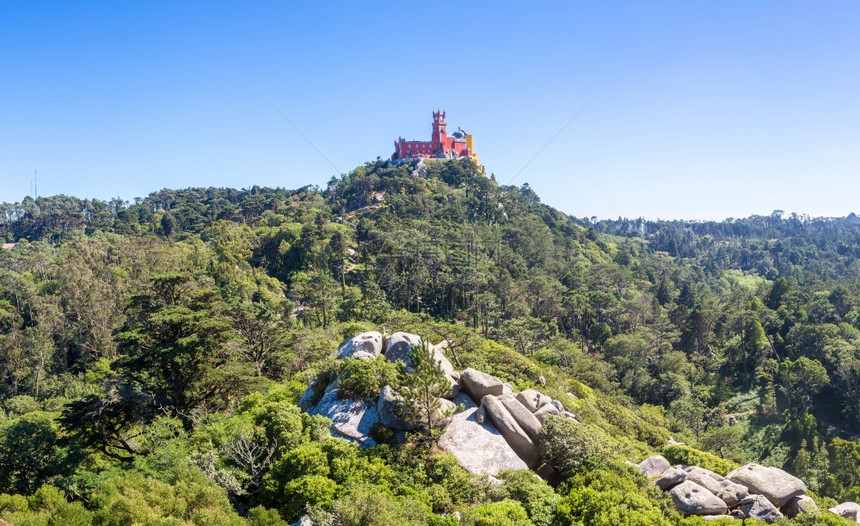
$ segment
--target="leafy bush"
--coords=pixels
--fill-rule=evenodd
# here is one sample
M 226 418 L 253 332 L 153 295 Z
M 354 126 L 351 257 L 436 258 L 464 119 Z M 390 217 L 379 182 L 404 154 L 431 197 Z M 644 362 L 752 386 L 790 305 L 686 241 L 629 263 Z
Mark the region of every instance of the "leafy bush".
M 281 518 L 277 510 L 266 508 L 262 506 L 258 506 L 248 511 L 248 518 L 249 526 L 289 526 L 289 523 Z
M 542 428 L 539 440 L 539 446 L 542 459 L 555 467 L 561 472 L 563 476 L 568 477 L 598 465 L 606 460 L 610 453 L 609 445 L 613 440 L 598 428 L 588 424 L 576 423 L 569 419 L 559 416 L 548 416 Z
M 336 482 L 326 477 L 318 475 L 306 475 L 285 484 L 283 493 L 277 497 L 282 504 L 280 508 L 282 517 L 291 522 L 298 520 L 305 512 L 308 506 L 328 507 L 335 499 L 339 488 Z
M 3 407 L 9 417 L 13 417 L 23 415 L 28 413 L 42 410 L 42 404 L 31 396 L 25 395 L 12 396 L 4 402 Z
M 465 526 L 531 526 L 527 513 L 521 504 L 514 500 L 506 499 L 501 501 L 483 504 L 466 510 L 462 513 L 461 525 Z
M 282 448 L 290 449 L 295 447 L 303 440 L 303 422 L 300 411 L 297 406 L 287 401 L 279 401 L 265 404 L 257 411 L 254 420 L 256 424 L 264 428 L 269 442 L 278 444 Z
M 368 360 L 353 358 L 347 358 L 342 361 L 340 377 L 337 385 L 341 396 L 348 398 L 363 399 L 374 401 L 378 398 L 381 390 L 384 386 L 391 383 L 396 375 L 396 365 L 384 359 Z
M 207 478 L 197 468 L 185 467 L 172 472 L 169 481 L 163 481 L 131 471 L 117 473 L 115 477 L 104 481 L 95 493 L 90 505 L 95 511 L 94 520 L 95 524 L 107 526 L 154 523 L 181 524 L 185 521 L 200 526 L 239 526 L 244 522 L 234 511 L 223 489 Z
M 397 436 L 395 431 L 387 427 L 380 422 L 376 422 L 371 428 L 369 435 L 373 440 L 379 444 L 390 444 L 395 441 Z
M 274 465 L 270 473 L 286 480 L 291 480 L 306 475 L 315 475 L 328 476 L 330 472 L 327 455 L 318 444 L 304 444 L 287 452 L 280 461 Z
M 560 497 L 555 492 L 546 482 L 530 471 L 514 470 L 506 470 L 499 473 L 499 476 L 505 483 L 502 489 L 506 497 L 522 503 L 532 523 L 536 526 L 552 526 L 555 520 L 555 507 Z
M 308 440 L 318 442 L 322 442 L 331 437 L 331 420 L 321 415 L 311 415 L 307 413 L 301 413 L 301 417 L 303 429 L 303 436 Z
M 485 482 L 483 478 L 473 475 L 460 467 L 455 456 L 447 453 L 438 453 L 425 459 L 423 468 L 428 476 L 431 483 L 439 484 L 445 488 L 450 496 L 454 505 L 470 502 L 475 502 L 483 497 L 485 490 L 484 486 Z
M 313 523 L 322 526 L 388 526 L 392 525 L 405 526 L 421 526 L 432 523 L 430 519 L 431 514 L 425 503 L 407 495 L 395 496 L 387 488 L 368 484 L 360 484 L 334 502 L 327 512 L 317 512 L 312 514 Z
M 326 454 L 331 470 L 330 477 L 340 484 L 347 484 L 351 482 L 367 482 L 381 485 L 391 478 L 391 468 L 380 458 L 372 457 L 366 452 L 361 450 L 357 444 L 338 439 L 330 439 L 321 445 Z
M 692 465 L 696 465 L 715 472 L 722 475 L 725 475 L 740 465 L 730 460 L 724 459 L 710 453 L 698 450 L 685 445 L 670 445 L 663 449 L 662 454 L 672 465 L 679 464 Z
M 642 477 L 632 476 L 620 467 L 609 465 L 578 475 L 565 482 L 560 490 L 565 495 L 557 502 L 556 513 L 561 524 L 584 524 L 600 526 L 626 525 L 631 526 L 669 526 L 688 523 L 692 524 L 699 519 L 683 519 L 674 509 L 668 499 L 661 495 L 658 489 Z
M 9 524 L 29 526 L 90 526 L 93 522 L 93 515 L 78 502 L 69 503 L 57 488 L 48 485 L 40 487 L 31 497 L 0 495 L 0 516 Z

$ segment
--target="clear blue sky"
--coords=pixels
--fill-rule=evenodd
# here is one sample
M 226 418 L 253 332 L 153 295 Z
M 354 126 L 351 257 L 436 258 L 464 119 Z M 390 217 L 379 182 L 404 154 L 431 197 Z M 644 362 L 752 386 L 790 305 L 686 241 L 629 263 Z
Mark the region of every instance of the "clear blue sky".
M 576 216 L 720 219 L 781 210 L 840 217 L 860 207 L 860 1 L 507 2 L 418 3 L 153 1 L 139 2 L 4 1 L 0 8 L 0 201 L 18 201 L 30 192 L 31 175 L 38 169 L 39 193 L 129 200 L 164 187 L 269 185 L 292 188 L 325 182 L 337 172 L 273 110 L 275 104 L 342 173 L 392 151 L 394 138 L 429 139 L 431 109 L 446 108 L 449 126 L 473 132 L 482 163 L 505 184 L 588 102 L 588 107 L 513 182 L 530 184 L 545 202 Z

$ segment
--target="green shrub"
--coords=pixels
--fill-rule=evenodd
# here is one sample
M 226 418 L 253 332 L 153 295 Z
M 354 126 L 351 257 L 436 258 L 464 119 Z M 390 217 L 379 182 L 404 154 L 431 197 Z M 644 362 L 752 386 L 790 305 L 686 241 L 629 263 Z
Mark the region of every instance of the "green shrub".
M 387 488 L 368 484 L 360 484 L 334 502 L 327 512 L 322 513 L 318 511 L 311 516 L 315 520 L 315 524 L 328 524 L 340 526 L 422 526 L 428 524 L 432 524 L 430 511 L 425 503 L 409 495 L 394 496 Z
M 304 438 L 310 441 L 319 442 L 323 442 L 331 437 L 331 420 L 321 415 L 311 415 L 307 413 L 301 413 L 301 418 Z
M 17 493 L 28 494 L 60 473 L 64 469 L 63 455 L 64 451 L 60 447 L 62 439 L 62 431 L 56 419 L 57 413 L 30 412 L 21 416 L 3 421 L 0 425 L 0 491 L 13 490 Z
M 199 526 L 225 526 L 242 524 L 242 519 L 233 511 L 225 492 L 196 468 L 186 467 L 177 470 L 169 475 L 170 481 L 166 482 L 131 471 L 122 472 L 100 484 L 90 504 L 94 512 L 94 523 L 101 526 L 122 526 L 130 524 L 183 524 L 183 520 Z
M 478 501 L 485 493 L 485 480 L 468 472 L 459 465 L 455 456 L 448 453 L 438 453 L 425 459 L 423 468 L 431 483 L 441 484 L 447 490 L 455 506 L 464 503 Z
M 484 504 L 465 510 L 462 514 L 461 524 L 464 526 L 531 526 L 532 524 L 528 517 L 527 513 L 523 507 L 519 502 L 510 499 L 506 499 L 501 501 Z
M 393 444 L 396 440 L 397 436 L 395 431 L 387 427 L 380 422 L 376 422 L 371 428 L 369 435 L 376 442 L 380 444 Z
M 41 403 L 31 396 L 25 395 L 17 395 L 6 400 L 3 405 L 8 417 L 14 417 L 37 411 L 41 411 L 42 407 Z
M 371 457 L 359 448 L 357 444 L 338 439 L 330 439 L 321 445 L 326 454 L 331 470 L 330 477 L 340 484 L 346 484 L 352 482 L 361 482 L 381 485 L 387 482 L 391 477 L 391 469 L 382 459 Z
M 677 464 L 692 465 L 696 465 L 715 472 L 724 476 L 729 472 L 740 466 L 731 460 L 723 459 L 717 456 L 707 452 L 701 451 L 685 445 L 671 445 L 663 448 L 662 455 L 673 465 Z
M 277 472 L 278 476 L 286 480 L 292 480 L 307 475 L 315 475 L 328 476 L 330 471 L 327 455 L 318 444 L 309 443 L 303 444 L 285 453 L 282 459 L 278 461 L 270 472 Z
M 506 470 L 499 473 L 499 477 L 505 483 L 502 489 L 506 497 L 520 502 L 526 510 L 528 517 L 535 526 L 551 526 L 555 520 L 555 507 L 560 497 L 555 492 L 546 482 L 530 471 L 516 470 Z
M 46 485 L 38 489 L 33 495 L 28 498 L 17 496 L 13 499 L 6 499 L 9 495 L 0 495 L 0 516 L 9 524 L 28 526 L 90 526 L 93 522 L 93 515 L 78 502 L 69 503 L 57 488 Z
M 381 389 L 392 382 L 396 375 L 397 370 L 394 364 L 383 359 L 373 360 L 366 360 L 354 358 L 347 358 L 342 361 L 340 377 L 338 387 L 341 397 L 375 401 L 379 396 Z
M 254 421 L 257 425 L 262 426 L 265 430 L 267 438 L 271 443 L 275 443 L 286 449 L 291 449 L 299 445 L 303 438 L 303 423 L 300 410 L 297 406 L 287 401 L 279 401 L 264 404 L 256 413 Z
M 648 444 L 653 447 L 658 447 L 666 443 L 669 437 L 669 433 L 666 429 L 650 423 L 639 416 L 632 410 L 619 404 L 601 392 L 597 397 L 599 407 L 605 419 L 611 424 L 618 427 L 627 434 L 632 435 L 637 439 Z
M 548 416 L 542 428 L 539 440 L 539 446 L 542 459 L 557 468 L 565 478 L 582 471 L 587 470 L 604 462 L 609 456 L 612 439 L 598 428 L 589 424 L 577 423 L 562 416 Z
M 700 519 L 683 519 L 674 509 L 666 497 L 643 477 L 631 473 L 611 463 L 603 467 L 577 475 L 564 483 L 560 490 L 565 495 L 557 502 L 556 511 L 559 523 L 564 524 L 583 524 L 599 526 L 614 526 L 618 525 L 637 526 L 668 526 L 687 523 L 691 524 Z
M 284 485 L 284 491 L 277 499 L 283 504 L 280 508 L 281 514 L 284 519 L 291 523 L 299 519 L 305 512 L 308 506 L 328 507 L 334 501 L 339 489 L 337 483 L 326 477 L 318 475 L 307 475 L 291 481 Z
M 432 484 L 427 488 L 426 492 L 430 499 L 431 510 L 435 513 L 450 513 L 453 509 L 453 502 L 450 494 L 446 487 L 440 484 Z
M 23 511 L 27 511 L 29 507 L 27 498 L 25 496 L 21 495 L 0 494 L 0 517 L 6 516 L 12 513 Z
M 262 506 L 258 506 L 248 511 L 248 520 L 249 526 L 289 526 L 289 523 L 282 519 L 277 510 L 266 508 Z

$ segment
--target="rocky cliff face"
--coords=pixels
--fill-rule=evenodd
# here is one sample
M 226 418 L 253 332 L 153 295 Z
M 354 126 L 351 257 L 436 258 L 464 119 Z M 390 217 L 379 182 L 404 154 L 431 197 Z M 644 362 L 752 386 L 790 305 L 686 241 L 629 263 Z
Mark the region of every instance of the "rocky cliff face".
M 575 420 L 575 415 L 566 411 L 560 402 L 535 390 L 515 392 L 512 386 L 491 375 L 470 368 L 457 372 L 440 347 L 432 346 L 433 352 L 438 367 L 451 383 L 451 389 L 445 396 L 444 405 L 461 410 L 443 422 L 444 429 L 439 439 L 439 447 L 456 456 L 460 465 L 468 471 L 493 476 L 503 469 L 534 469 L 541 473 L 552 473 L 549 467 L 541 468 L 537 442 L 546 415 L 560 415 Z M 376 444 L 370 431 L 378 422 L 394 431 L 409 431 L 412 427 L 396 414 L 397 401 L 391 387 L 384 387 L 375 403 L 342 397 L 335 380 L 325 388 L 323 397 L 316 403 L 311 402 L 319 387 L 314 383 L 309 386 L 299 405 L 307 412 L 328 417 L 332 422 L 332 435 L 357 442 L 364 448 Z M 338 359 L 352 358 L 371 360 L 405 361 L 412 347 L 421 341 L 418 335 L 396 331 L 385 339 L 379 332 L 366 332 L 346 339 L 337 350 Z

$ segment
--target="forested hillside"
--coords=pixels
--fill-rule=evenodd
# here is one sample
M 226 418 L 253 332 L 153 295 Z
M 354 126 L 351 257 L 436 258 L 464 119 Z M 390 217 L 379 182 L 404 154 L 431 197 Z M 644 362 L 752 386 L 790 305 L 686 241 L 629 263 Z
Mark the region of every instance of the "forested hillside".
M 619 524 L 699 524 L 700 518 L 682 518 L 648 481 L 622 464 L 662 450 L 670 437 L 688 445 L 673 447 L 677 463 L 700 463 L 719 473 L 747 461 L 781 467 L 803 479 L 822 506 L 860 498 L 860 221 L 771 216 L 712 223 L 577 220 L 545 205 L 529 187 L 498 186 L 469 161 L 429 162 L 426 174 L 417 175 L 410 164 L 366 163 L 325 187 L 162 190 L 130 204 L 57 196 L 1 205 L 0 230 L 7 243 L 0 259 L 0 518 L 13 524 L 287 524 L 310 512 L 318 524 L 456 524 L 455 509 L 464 524 Z M 410 330 L 436 341 L 446 340 L 457 365 L 483 369 L 522 389 L 538 387 L 575 405 L 582 425 L 576 432 L 580 446 L 564 453 L 561 483 L 555 486 L 517 472 L 506 473 L 500 486 L 460 469 L 453 458 L 416 439 L 365 448 L 328 437 L 326 421 L 299 411 L 296 402 L 316 375 L 356 374 L 356 383 L 379 383 L 382 371 L 342 371 L 331 357 L 342 339 L 362 330 Z M 809 516 L 791 523 L 842 523 L 834 516 Z

